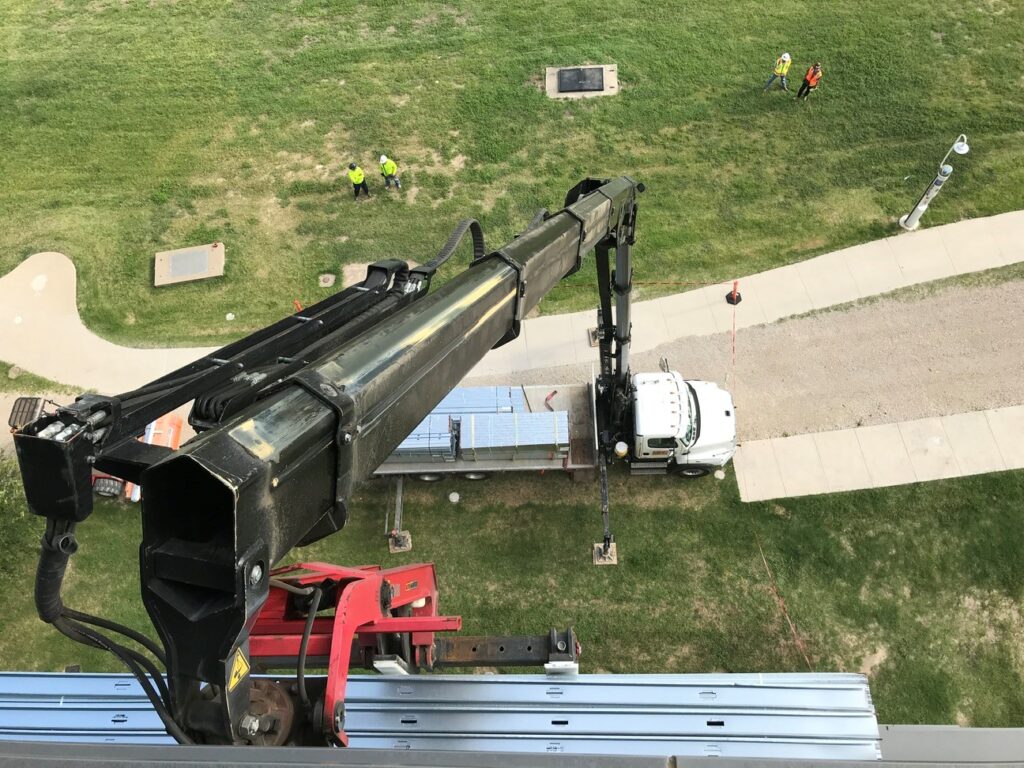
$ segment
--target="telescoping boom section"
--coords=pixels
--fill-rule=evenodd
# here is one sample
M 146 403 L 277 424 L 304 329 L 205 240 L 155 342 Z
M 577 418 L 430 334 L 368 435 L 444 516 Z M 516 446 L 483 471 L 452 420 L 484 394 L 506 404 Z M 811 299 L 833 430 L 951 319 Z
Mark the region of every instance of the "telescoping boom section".
M 230 742 L 261 724 L 252 711 L 250 634 L 275 582 L 271 570 L 294 546 L 313 542 L 343 527 L 354 487 L 369 477 L 407 435 L 489 350 L 517 337 L 522 319 L 560 280 L 578 270 L 585 255 L 596 247 L 607 249 L 632 240 L 640 184 L 624 177 L 606 181 L 586 180 L 569 192 L 563 211 L 539 214 L 526 230 L 504 247 L 487 254 L 476 222 L 473 264 L 437 290 L 426 291 L 432 271 L 411 270 L 402 262 L 386 262 L 386 274 L 345 300 L 364 303 L 330 331 L 316 332 L 316 315 L 296 316 L 290 324 L 272 326 L 137 391 L 114 398 L 89 396 L 24 428 L 15 438 L 30 509 L 48 520 L 35 592 L 42 617 L 73 638 L 106 648 L 97 629 L 82 630 L 82 614 L 63 607 L 59 594 L 66 562 L 75 549 L 74 527 L 92 511 L 85 485 L 92 466 L 142 484 L 143 541 L 140 552 L 143 600 L 163 646 L 152 651 L 167 666 L 169 685 L 158 693 L 168 702 L 174 734 Z M 177 451 L 141 450 L 133 444 L 153 411 L 165 412 L 195 398 L 191 422 L 204 431 Z M 383 613 L 405 587 L 374 576 Z M 433 629 L 446 624 L 426 621 L 418 640 L 431 648 Z M 379 305 L 365 304 L 368 290 L 391 298 Z M 337 733 L 341 727 L 327 710 L 320 719 Z

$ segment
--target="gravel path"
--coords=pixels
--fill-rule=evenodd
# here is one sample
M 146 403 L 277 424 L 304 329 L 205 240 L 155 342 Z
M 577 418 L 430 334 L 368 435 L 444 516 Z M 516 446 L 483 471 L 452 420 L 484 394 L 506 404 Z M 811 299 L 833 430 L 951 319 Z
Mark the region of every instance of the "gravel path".
M 736 400 L 740 440 L 751 440 L 913 419 L 1024 403 L 1024 280 L 986 286 L 952 286 L 922 297 L 894 298 L 738 331 L 735 370 L 731 376 L 731 346 L 729 334 L 680 339 L 633 358 L 633 371 L 656 369 L 661 355 L 687 377 L 727 383 Z M 591 367 L 574 365 L 521 371 L 515 383 L 532 384 L 586 381 Z M 490 376 L 465 382 L 474 384 L 509 383 Z

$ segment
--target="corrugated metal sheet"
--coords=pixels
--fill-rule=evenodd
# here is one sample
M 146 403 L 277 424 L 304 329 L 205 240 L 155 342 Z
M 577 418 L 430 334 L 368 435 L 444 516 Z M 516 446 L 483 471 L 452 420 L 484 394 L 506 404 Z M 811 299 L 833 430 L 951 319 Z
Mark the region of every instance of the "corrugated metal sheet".
M 451 416 L 432 414 L 417 426 L 392 454 L 393 459 L 399 461 L 454 461 L 457 449 L 457 442 L 454 425 Z
M 431 413 L 438 414 L 451 414 L 455 415 L 485 413 L 518 413 L 527 411 L 524 392 L 521 387 L 499 386 L 495 387 L 459 387 L 451 391 Z
M 768 674 L 764 675 L 587 675 L 569 678 L 528 675 L 433 676 L 393 677 L 354 675 L 348 682 L 346 727 L 353 748 L 433 749 L 598 754 L 869 760 L 879 759 L 879 732 L 866 677 L 849 674 Z M 0 673 L 0 739 L 171 743 L 133 678 L 117 675 L 60 675 Z
M 492 459 L 499 455 L 511 458 L 542 458 L 565 455 L 569 449 L 568 413 L 564 411 L 541 413 L 503 414 L 481 414 L 464 416 L 461 421 L 460 444 L 462 458 L 466 459 L 481 458 Z
M 557 459 L 568 454 L 569 447 L 569 419 L 566 411 L 530 413 L 521 387 L 467 387 L 454 389 L 425 420 L 414 429 L 392 454 L 391 460 L 395 462 L 452 462 L 458 457 L 470 461 L 476 460 Z

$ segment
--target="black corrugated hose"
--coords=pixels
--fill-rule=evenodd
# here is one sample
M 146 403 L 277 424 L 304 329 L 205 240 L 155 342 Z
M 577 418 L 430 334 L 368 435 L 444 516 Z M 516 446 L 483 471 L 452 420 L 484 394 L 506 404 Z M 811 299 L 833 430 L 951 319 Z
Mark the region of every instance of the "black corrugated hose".
M 154 641 L 126 626 L 65 607 L 60 594 L 64 577 L 70 556 L 78 549 L 74 534 L 75 523 L 48 519 L 46 532 L 42 538 L 34 590 L 35 605 L 40 618 L 74 641 L 110 652 L 125 664 L 138 681 L 170 735 L 183 745 L 195 743 L 171 717 L 171 694 L 164 677 L 154 662 L 139 652 L 116 642 L 89 625 L 103 627 L 135 641 L 149 651 L 166 667 L 166 655 Z

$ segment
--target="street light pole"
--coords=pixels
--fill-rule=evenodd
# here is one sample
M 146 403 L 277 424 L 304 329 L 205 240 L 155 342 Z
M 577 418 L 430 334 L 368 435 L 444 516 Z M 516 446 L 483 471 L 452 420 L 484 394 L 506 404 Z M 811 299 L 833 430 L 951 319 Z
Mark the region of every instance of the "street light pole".
M 937 196 L 943 185 L 952 175 L 953 167 L 946 162 L 952 152 L 961 155 L 966 155 L 970 149 L 965 134 L 960 134 L 942 159 L 936 176 L 926 189 L 912 211 L 899 219 L 899 226 L 908 231 L 914 231 L 919 225 L 919 221 L 933 199 Z

